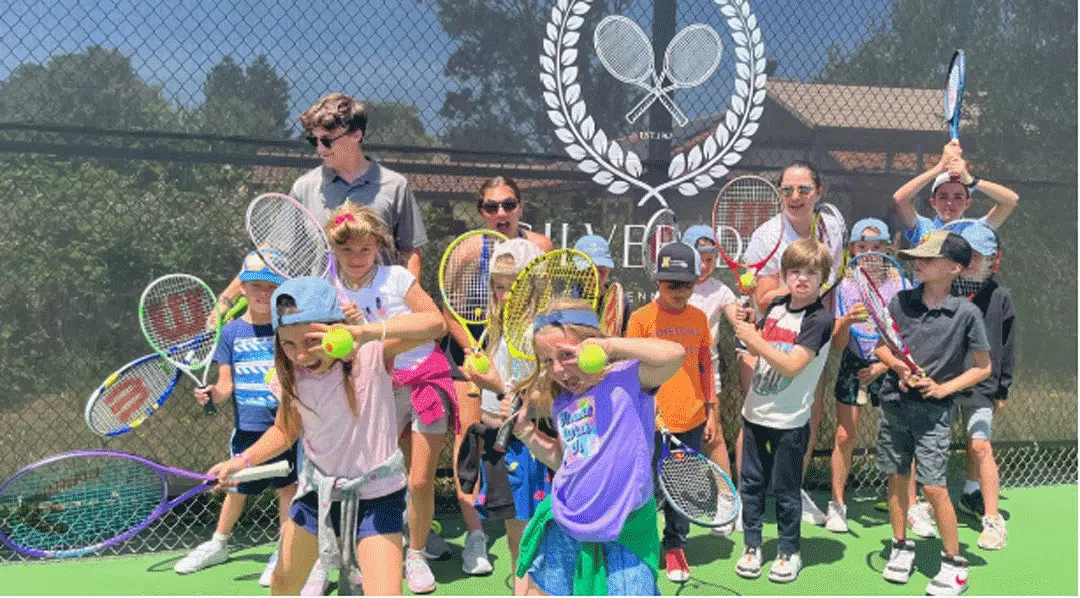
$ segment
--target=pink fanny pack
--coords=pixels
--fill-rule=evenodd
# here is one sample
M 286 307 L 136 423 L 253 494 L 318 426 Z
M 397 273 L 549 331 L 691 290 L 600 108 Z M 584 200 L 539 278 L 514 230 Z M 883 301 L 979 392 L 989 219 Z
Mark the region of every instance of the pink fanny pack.
M 432 353 L 414 368 L 394 370 L 393 383 L 395 388 L 406 386 L 411 388 L 411 403 L 425 426 L 446 415 L 450 417 L 455 435 L 460 432 L 460 424 L 456 416 L 457 408 L 457 400 L 448 360 L 437 345 Z M 443 391 L 449 398 L 453 413 L 446 414 L 443 408 L 439 390 Z

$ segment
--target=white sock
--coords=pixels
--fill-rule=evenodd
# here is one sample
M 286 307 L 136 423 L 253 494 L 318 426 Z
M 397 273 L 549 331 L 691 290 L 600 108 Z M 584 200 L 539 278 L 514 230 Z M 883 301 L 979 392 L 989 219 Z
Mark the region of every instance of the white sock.
M 963 492 L 965 494 L 969 494 L 980 491 L 980 485 L 978 481 L 972 480 L 965 480 Z
M 226 545 L 230 535 L 222 534 L 215 532 L 212 537 L 212 541 L 222 546 Z

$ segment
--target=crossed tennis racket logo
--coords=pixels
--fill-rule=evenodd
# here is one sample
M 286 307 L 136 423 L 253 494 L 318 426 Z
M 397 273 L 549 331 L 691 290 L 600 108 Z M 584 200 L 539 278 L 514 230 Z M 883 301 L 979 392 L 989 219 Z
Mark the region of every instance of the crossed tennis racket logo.
M 635 21 L 620 15 L 611 15 L 603 19 L 594 30 L 594 47 L 600 62 L 609 73 L 619 81 L 639 87 L 649 92 L 626 115 L 627 122 L 633 124 L 658 100 L 679 126 L 686 126 L 688 119 L 669 94 L 676 89 L 689 89 L 701 85 L 714 73 L 719 64 L 723 49 L 719 34 L 709 25 L 696 23 L 683 28 L 670 40 L 665 51 L 663 73 L 656 73 L 652 41 Z

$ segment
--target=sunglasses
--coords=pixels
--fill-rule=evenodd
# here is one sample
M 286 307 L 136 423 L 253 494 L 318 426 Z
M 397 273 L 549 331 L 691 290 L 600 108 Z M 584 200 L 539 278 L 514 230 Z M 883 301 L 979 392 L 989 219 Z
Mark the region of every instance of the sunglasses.
M 497 214 L 501 206 L 503 211 L 508 213 L 513 211 L 518 207 L 519 203 L 516 199 L 509 198 L 501 201 L 485 202 L 481 205 L 481 209 L 488 214 Z
M 813 187 L 809 185 L 801 185 L 796 187 L 790 186 L 784 186 L 780 188 L 781 194 L 785 197 L 791 197 L 796 191 L 801 195 L 809 195 L 813 191 Z
M 306 139 L 311 146 L 315 148 L 321 143 L 325 149 L 330 149 L 335 141 L 351 133 L 351 131 L 347 131 L 334 137 L 319 137 L 312 135 L 306 136 Z

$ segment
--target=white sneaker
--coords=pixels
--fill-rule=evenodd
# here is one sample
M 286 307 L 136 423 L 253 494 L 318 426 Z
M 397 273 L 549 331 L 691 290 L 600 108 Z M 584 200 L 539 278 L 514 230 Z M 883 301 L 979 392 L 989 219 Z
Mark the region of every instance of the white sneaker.
M 314 565 L 300 593 L 301 596 L 321 596 L 325 594 L 329 586 L 327 571 L 320 560 L 317 560 Z
M 922 538 L 933 538 L 937 537 L 936 523 L 934 520 L 931 505 L 927 502 L 919 500 L 908 511 L 908 524 L 914 534 Z
M 263 587 L 270 587 L 272 583 L 272 575 L 274 568 L 275 568 L 279 558 L 279 551 L 275 550 L 271 555 L 265 568 L 259 578 L 259 585 Z
M 486 575 L 491 573 L 493 569 L 488 556 L 487 549 L 487 538 L 482 530 L 475 530 L 467 534 L 462 554 L 462 571 L 467 574 L 472 575 Z
M 795 553 L 790 555 L 784 554 L 779 554 L 777 559 L 773 564 L 770 570 L 769 577 L 770 580 L 777 583 L 789 583 L 797 579 L 801 566 L 801 558 L 800 553 Z
M 982 523 L 983 529 L 978 538 L 978 546 L 985 550 L 1000 550 L 1004 548 L 1006 544 L 1007 536 L 1006 524 L 1004 518 L 999 514 L 992 516 L 982 516 Z
M 736 563 L 736 573 L 741 577 L 748 579 L 754 579 L 760 577 L 761 573 L 762 559 L 760 547 L 746 547 Z
M 942 552 L 941 567 L 938 574 L 932 578 L 926 587 L 926 595 L 955 596 L 961 594 L 968 588 L 968 562 L 960 556 L 948 557 Z
M 883 571 L 883 578 L 887 581 L 899 584 L 907 584 L 914 570 L 915 550 L 915 545 L 914 541 L 907 539 L 900 541 L 893 539 L 890 543 L 890 553 L 888 561 Z
M 849 528 L 846 522 L 846 505 L 830 500 L 828 504 L 828 511 L 825 522 L 825 527 L 828 531 L 836 533 L 847 533 Z
M 802 522 L 810 524 L 820 526 L 824 524 L 826 518 L 824 513 L 819 509 L 805 490 L 801 490 L 802 504 Z
M 205 568 L 223 563 L 229 559 L 229 551 L 226 543 L 212 539 L 199 545 L 174 565 L 174 571 L 179 574 L 188 574 L 196 572 Z
M 709 533 L 714 536 L 723 537 L 729 537 L 736 527 L 738 519 L 735 521 L 733 521 L 718 527 L 712 528 Z

